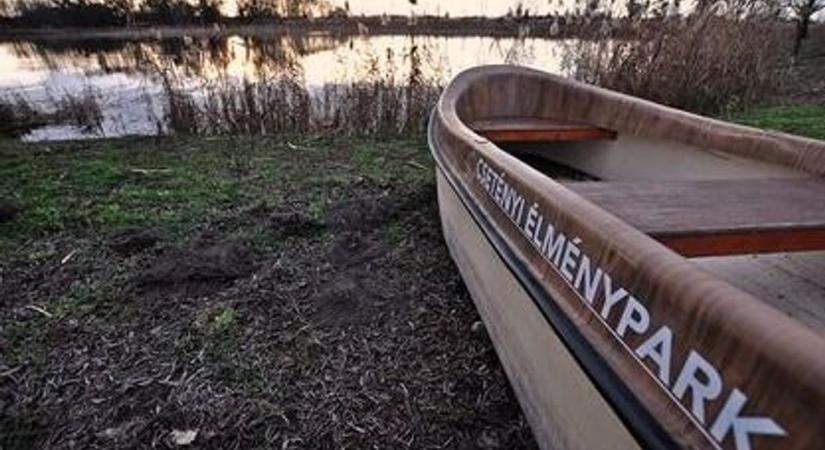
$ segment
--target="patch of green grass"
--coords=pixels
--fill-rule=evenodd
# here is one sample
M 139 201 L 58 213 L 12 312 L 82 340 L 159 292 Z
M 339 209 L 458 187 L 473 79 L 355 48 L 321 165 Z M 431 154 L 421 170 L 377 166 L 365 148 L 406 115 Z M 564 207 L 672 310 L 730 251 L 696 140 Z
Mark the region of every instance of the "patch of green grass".
M 222 335 L 231 332 L 237 323 L 237 315 L 234 309 L 230 308 L 226 308 L 214 316 L 210 322 L 208 328 L 208 334 L 213 335 L 211 336 Z
M 360 175 L 388 184 L 392 183 L 415 184 L 432 177 L 432 173 L 434 166 L 424 143 L 417 140 L 397 140 L 377 145 L 371 142 L 355 143 L 353 154 L 353 161 Z
M 48 336 L 49 330 L 48 324 L 51 319 L 39 315 L 31 319 L 19 321 L 9 321 L 2 333 L 2 337 L 8 342 L 10 350 L 5 356 L 5 364 L 12 367 L 20 365 L 28 366 L 33 372 L 40 372 L 46 365 L 49 346 Z
M 758 128 L 779 131 L 822 140 L 825 140 L 825 105 L 801 105 L 799 106 L 789 106 L 758 109 L 734 115 L 731 120 L 738 123 Z
M 28 239 L 35 239 L 55 233 L 109 235 L 125 228 L 154 226 L 174 232 L 183 230 L 208 216 L 211 211 L 247 201 L 251 197 L 244 187 L 245 180 L 227 173 L 225 158 L 213 151 L 188 155 L 183 145 L 167 150 L 133 148 L 136 144 L 129 140 L 89 142 L 84 148 L 77 148 L 75 144 L 28 145 L 6 141 L 0 143 L 0 197 L 11 200 L 23 210 L 14 221 L 0 225 L 0 253 Z
M 132 138 L 62 143 L 27 144 L 0 139 L 0 197 L 20 206 L 22 212 L 11 222 L 0 224 L 0 262 L 14 254 L 21 256 L 32 253 L 31 244 L 48 237 L 61 236 L 65 238 L 90 237 L 99 241 L 129 228 L 155 228 L 176 239 L 183 239 L 194 228 L 225 216 L 233 216 L 232 211 L 263 200 L 282 199 L 287 192 L 317 192 L 317 200 L 310 203 L 308 213 L 320 221 L 326 215 L 328 193 L 367 179 L 377 183 L 402 185 L 408 188 L 431 181 L 433 173 L 431 159 L 424 143 L 414 139 L 387 140 L 314 138 L 293 136 L 264 138 L 192 138 L 188 137 L 161 139 Z M 248 237 L 266 247 L 272 247 L 263 230 L 244 230 L 259 225 L 239 220 L 226 232 Z M 243 152 L 244 170 L 239 170 L 235 150 Z
M 327 212 L 327 200 L 325 196 L 321 195 L 313 199 L 307 206 L 307 212 L 311 218 L 317 221 L 322 222 L 326 218 Z
M 385 236 L 388 242 L 392 247 L 396 246 L 400 243 L 405 239 L 407 235 L 407 231 L 401 223 L 397 221 L 393 221 L 386 227 L 385 232 Z

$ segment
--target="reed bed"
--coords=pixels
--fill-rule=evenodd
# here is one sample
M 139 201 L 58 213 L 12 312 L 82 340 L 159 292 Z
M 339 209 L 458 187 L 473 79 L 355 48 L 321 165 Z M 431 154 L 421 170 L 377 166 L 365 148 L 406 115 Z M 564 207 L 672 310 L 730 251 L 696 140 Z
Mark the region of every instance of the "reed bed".
M 423 133 L 429 114 L 444 85 L 443 71 L 435 64 L 428 48 L 414 45 L 400 56 L 387 49 L 383 56 L 364 55 L 363 66 L 353 66 L 335 82 L 318 85 L 311 84 L 298 64 L 290 64 L 274 67 L 262 66 L 241 77 L 223 73 L 212 79 L 196 76 L 171 66 L 154 66 L 148 76 L 151 81 L 138 96 L 143 100 L 124 107 L 108 105 L 104 113 L 104 97 L 91 86 L 75 92 L 49 93 L 34 98 L 18 93 L 0 93 L 0 120 L 5 124 L 12 124 L 14 131 L 4 128 L 0 132 L 6 135 L 19 136 L 42 125 L 71 125 L 79 128 L 88 136 L 117 135 L 127 122 L 149 117 L 152 126 L 140 128 L 142 134 L 147 128 L 156 130 L 157 134 L 212 135 L 337 134 L 357 137 L 370 136 L 405 136 Z M 142 115 L 135 109 L 146 108 L 148 114 Z
M 302 79 L 293 75 L 279 75 L 255 80 L 226 78 L 195 86 L 190 85 L 183 79 L 164 78 L 161 91 L 164 113 L 157 121 L 157 134 L 214 135 L 269 135 L 307 133 L 320 134 L 340 134 L 350 136 L 370 136 L 383 135 L 404 136 L 423 132 L 430 112 L 442 89 L 442 84 L 430 84 L 415 80 L 399 83 L 386 79 L 374 79 L 349 83 L 328 84 L 314 88 L 306 86 Z M 10 94 L 0 100 L 0 135 L 21 136 L 33 128 L 48 125 L 71 125 L 82 129 L 85 133 L 103 135 L 104 116 L 100 97 L 92 92 L 51 96 L 47 100 L 35 101 L 20 94 Z M 112 116 L 113 123 L 125 119 Z
M 781 11 L 768 2 L 744 0 L 704 2 L 704 6 L 687 15 L 679 15 L 666 8 L 655 10 L 641 6 L 636 15 L 620 22 L 605 20 L 603 26 L 589 27 L 597 31 L 587 39 L 579 40 L 568 49 L 567 63 L 577 79 L 682 109 L 704 114 L 721 115 L 760 103 L 779 91 L 790 64 L 792 41 L 788 28 L 781 19 Z M 624 28 L 623 34 L 632 39 L 615 39 L 615 27 Z
M 404 135 L 419 133 L 425 128 L 429 112 L 436 102 L 443 87 L 443 77 L 429 66 L 424 69 L 430 58 L 426 51 L 413 47 L 409 53 L 403 56 L 405 75 L 399 74 L 390 51 L 385 58 L 367 57 L 366 67 L 356 81 L 344 81 L 309 87 L 300 68 L 289 68 L 275 74 L 257 74 L 256 79 L 236 79 L 225 77 L 201 85 L 190 86 L 167 71 L 163 76 L 164 96 L 168 102 L 166 123 L 168 132 L 199 135 L 270 135 L 288 133 L 307 133 L 340 134 L 351 136 Z

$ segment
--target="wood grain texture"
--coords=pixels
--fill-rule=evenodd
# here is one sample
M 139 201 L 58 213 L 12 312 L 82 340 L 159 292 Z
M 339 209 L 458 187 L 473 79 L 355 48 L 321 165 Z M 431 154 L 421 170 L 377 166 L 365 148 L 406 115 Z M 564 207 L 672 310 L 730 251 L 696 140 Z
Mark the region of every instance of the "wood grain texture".
M 825 249 L 825 181 L 818 178 L 790 179 L 712 180 L 688 181 L 580 182 L 564 183 L 568 188 L 684 256 L 699 256 Z
M 616 132 L 587 124 L 553 119 L 525 118 L 499 118 L 494 120 L 482 120 L 473 122 L 470 126 L 474 131 L 492 141 L 499 143 L 553 142 L 589 141 L 594 140 L 608 140 L 616 138 Z
M 674 441 L 682 448 L 737 448 L 731 432 L 718 440 L 709 434 L 710 420 L 701 420 L 690 412 L 693 404 L 690 394 L 676 396 L 653 374 L 654 367 L 648 360 L 640 361 L 632 352 L 650 336 L 631 333 L 619 339 L 612 328 L 618 319 L 616 314 L 601 316 L 597 309 L 606 299 L 600 294 L 590 306 L 513 222 L 477 180 L 480 160 L 493 172 L 500 174 L 560 232 L 580 243 L 580 251 L 608 274 L 614 286 L 622 286 L 650 314 L 649 330 L 665 327 L 674 335 L 671 357 L 676 371 L 694 353 L 717 369 L 725 385 L 718 396 L 702 404 L 706 418 L 720 418 L 725 401 L 735 389 L 747 397 L 746 413 L 770 417 L 787 433 L 783 437 L 757 436 L 749 440 L 752 449 L 780 448 L 794 450 L 820 447 L 825 437 L 825 338 L 757 296 L 700 267 L 570 189 L 540 173 L 469 128 L 473 122 L 510 117 L 530 117 L 580 122 L 641 138 L 675 142 L 695 149 L 774 165 L 811 176 L 825 175 L 825 143 L 817 141 L 723 123 L 533 70 L 509 66 L 492 66 L 468 70 L 456 77 L 440 98 L 430 125 L 431 148 L 441 168 L 465 186 L 470 200 L 495 227 L 521 266 L 527 267 L 563 314 L 576 324 L 584 339 Z M 487 315 L 491 327 L 518 327 L 508 315 Z M 535 348 L 527 355 L 513 356 L 533 360 L 551 357 Z M 513 274 L 501 271 L 486 284 L 502 283 Z M 471 270 L 481 262 L 460 258 L 457 263 Z M 542 423 L 543 417 L 532 417 L 531 424 Z M 525 407 L 527 415 L 542 413 Z M 567 408 L 576 409 L 579 405 L 571 402 Z M 507 304 L 506 296 L 495 300 Z
M 756 296 L 821 335 L 825 335 L 825 268 L 825 252 L 805 252 L 792 254 L 774 254 L 754 256 L 743 256 L 696 258 L 691 261 L 701 268 Z

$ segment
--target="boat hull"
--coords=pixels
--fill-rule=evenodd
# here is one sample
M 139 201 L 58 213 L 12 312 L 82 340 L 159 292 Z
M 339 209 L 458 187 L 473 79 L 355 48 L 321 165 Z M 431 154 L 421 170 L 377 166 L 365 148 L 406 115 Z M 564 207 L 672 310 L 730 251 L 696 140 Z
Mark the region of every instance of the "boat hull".
M 519 280 L 489 241 L 487 236 L 441 171 L 437 170 L 438 200 L 445 240 L 478 311 L 487 327 L 488 333 L 538 442 L 544 448 L 591 449 L 601 448 L 624 449 L 639 449 L 639 445 L 616 413 L 605 400 L 555 331 L 549 326 L 541 311 Z

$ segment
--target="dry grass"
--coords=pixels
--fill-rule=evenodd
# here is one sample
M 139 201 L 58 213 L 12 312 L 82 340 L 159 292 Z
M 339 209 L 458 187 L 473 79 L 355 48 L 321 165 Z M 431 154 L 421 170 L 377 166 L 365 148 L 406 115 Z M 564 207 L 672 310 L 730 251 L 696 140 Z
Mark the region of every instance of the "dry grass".
M 686 16 L 671 16 L 646 10 L 655 19 L 628 21 L 624 24 L 636 38 L 616 41 L 609 37 L 616 33 L 607 26 L 597 28 L 601 31 L 588 40 L 580 41 L 571 48 L 568 57 L 575 77 L 581 80 L 686 110 L 708 114 L 720 114 L 752 105 L 779 90 L 784 71 L 789 67 L 791 38 L 775 12 L 759 1 L 742 4 L 736 0 L 732 2 L 719 2 L 705 10 Z

